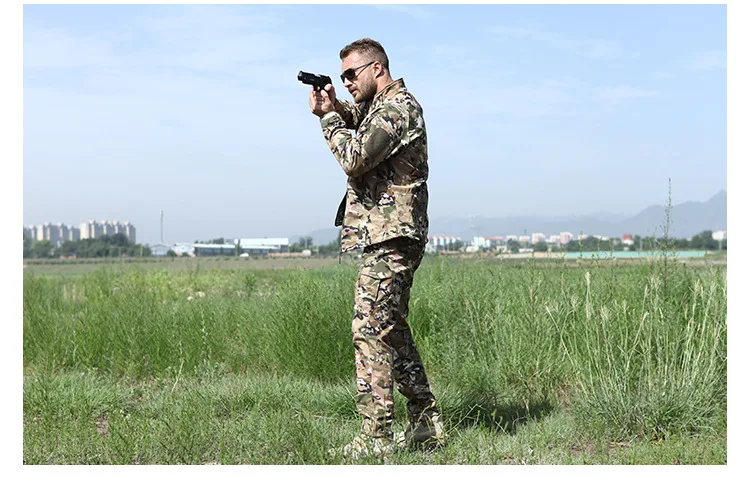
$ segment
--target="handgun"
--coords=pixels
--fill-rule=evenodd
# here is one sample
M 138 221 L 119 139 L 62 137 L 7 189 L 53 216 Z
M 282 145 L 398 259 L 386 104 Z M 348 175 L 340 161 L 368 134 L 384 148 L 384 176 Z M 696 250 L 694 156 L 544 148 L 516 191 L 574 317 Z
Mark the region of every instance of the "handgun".
M 318 74 L 308 73 L 303 71 L 299 71 L 297 79 L 304 84 L 311 85 L 316 91 L 321 90 L 328 84 L 331 84 L 332 82 L 329 76 Z

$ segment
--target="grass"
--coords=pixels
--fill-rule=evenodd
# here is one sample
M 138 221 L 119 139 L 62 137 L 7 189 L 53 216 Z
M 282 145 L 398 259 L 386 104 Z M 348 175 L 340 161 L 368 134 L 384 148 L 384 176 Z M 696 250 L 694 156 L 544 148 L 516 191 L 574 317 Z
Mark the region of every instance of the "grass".
M 27 270 L 24 281 L 24 463 L 173 464 L 327 464 L 343 462 L 326 456 L 328 448 L 347 442 L 357 431 L 350 329 L 356 268 L 347 261 L 312 270 L 186 269 L 104 266 L 82 275 L 51 275 Z M 429 258 L 416 274 L 409 319 L 449 431 L 451 443 L 440 452 L 398 452 L 392 464 L 726 464 L 726 265 L 649 261 L 620 264 L 600 259 L 572 264 L 561 261 L 473 261 Z M 404 400 L 396 393 L 397 425 L 406 417 Z

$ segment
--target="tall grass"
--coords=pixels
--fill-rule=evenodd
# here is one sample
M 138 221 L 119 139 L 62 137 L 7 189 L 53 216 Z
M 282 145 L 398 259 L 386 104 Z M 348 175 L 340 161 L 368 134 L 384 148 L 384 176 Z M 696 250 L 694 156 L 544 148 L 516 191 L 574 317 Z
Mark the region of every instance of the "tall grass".
M 555 324 L 575 378 L 575 408 L 581 423 L 601 427 L 617 439 L 644 435 L 658 440 L 676 432 L 692 432 L 713 424 L 726 408 L 726 273 L 706 278 L 694 277 L 691 287 L 682 282 L 683 292 L 671 289 L 675 299 L 666 298 L 661 276 L 654 274 L 642 278 L 640 299 L 629 297 L 615 298 L 606 303 L 593 288 L 589 272 L 585 274 L 586 291 L 583 297 L 572 297 L 568 305 L 548 312 Z
M 431 381 L 450 424 L 477 422 L 510 431 L 519 423 L 571 405 L 582 428 L 605 429 L 615 437 L 644 436 L 659 437 L 709 426 L 726 408 L 726 268 L 671 266 L 669 289 L 663 289 L 659 266 L 649 262 L 625 266 L 615 262 L 555 263 L 466 262 L 427 258 L 415 277 L 409 320 Z M 354 373 L 350 330 L 356 269 L 349 264 L 313 271 L 236 271 L 100 270 L 78 277 L 55 278 L 26 274 L 24 280 L 24 364 L 27 375 L 39 377 L 65 371 L 93 371 L 130 379 L 155 378 L 179 387 L 179 382 L 209 376 L 287 376 L 335 387 L 351 385 Z M 24 405 L 41 399 L 29 394 Z M 33 394 L 43 394 L 44 388 L 36 384 Z

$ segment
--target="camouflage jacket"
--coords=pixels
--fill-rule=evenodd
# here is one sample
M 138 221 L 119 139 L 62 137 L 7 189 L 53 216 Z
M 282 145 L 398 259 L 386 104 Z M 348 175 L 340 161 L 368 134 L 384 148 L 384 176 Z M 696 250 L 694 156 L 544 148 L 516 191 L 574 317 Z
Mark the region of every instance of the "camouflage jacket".
M 426 131 L 421 106 L 404 85 L 403 78 L 394 81 L 382 90 L 370 101 L 357 104 L 337 100 L 335 112 L 330 112 L 321 117 L 321 124 L 327 143 L 348 177 L 347 192 L 339 208 L 334 225 L 343 225 L 341 235 L 341 251 L 345 252 L 375 244 L 397 237 L 407 237 L 426 243 L 428 224 L 427 208 L 428 204 L 427 178 L 428 174 Z M 349 129 L 356 129 L 356 136 L 352 135 Z

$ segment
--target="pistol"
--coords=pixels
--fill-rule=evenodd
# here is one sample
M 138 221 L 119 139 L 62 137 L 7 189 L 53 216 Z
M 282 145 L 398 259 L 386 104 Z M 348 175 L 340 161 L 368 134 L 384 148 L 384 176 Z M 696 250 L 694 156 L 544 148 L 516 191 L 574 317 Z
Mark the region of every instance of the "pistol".
M 332 82 L 329 76 L 318 74 L 308 73 L 303 71 L 299 71 L 297 79 L 304 84 L 311 85 L 316 91 L 321 90 L 328 84 L 331 84 Z

